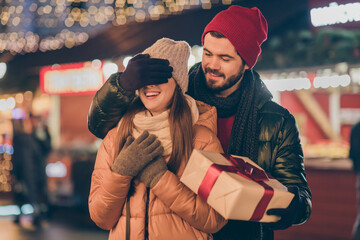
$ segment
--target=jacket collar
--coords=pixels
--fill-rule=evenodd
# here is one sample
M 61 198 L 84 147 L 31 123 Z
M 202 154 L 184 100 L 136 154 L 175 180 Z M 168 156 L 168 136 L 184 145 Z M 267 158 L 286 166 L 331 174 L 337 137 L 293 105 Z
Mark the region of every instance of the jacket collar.
M 257 92 L 258 91 L 259 92 L 257 101 L 256 105 L 258 109 L 261 109 L 264 105 L 266 103 L 272 100 L 273 97 L 271 93 L 268 89 L 265 84 L 260 78 L 260 76 L 256 71 L 252 70 L 252 75 L 250 75 L 254 78 L 251 80 L 255 81 L 259 81 L 258 88 Z
M 205 103 L 200 101 L 196 101 L 197 106 L 199 110 L 199 118 L 195 125 L 198 125 L 206 127 L 212 131 L 216 136 L 217 134 L 217 115 L 216 108 Z

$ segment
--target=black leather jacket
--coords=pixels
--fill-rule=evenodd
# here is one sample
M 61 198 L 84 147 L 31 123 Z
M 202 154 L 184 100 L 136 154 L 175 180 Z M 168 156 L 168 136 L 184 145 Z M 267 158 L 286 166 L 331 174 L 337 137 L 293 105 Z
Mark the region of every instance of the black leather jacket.
M 296 122 L 294 118 L 289 111 L 269 99 L 264 99 L 258 103 L 259 113 L 258 123 L 260 127 L 259 142 L 259 151 L 257 163 L 275 178 L 285 185 L 295 185 L 299 187 L 301 196 L 306 205 L 306 209 L 299 218 L 297 224 L 302 224 L 310 217 L 311 211 L 311 193 L 307 183 L 303 161 L 303 154 Z M 91 105 L 88 117 L 88 128 L 94 135 L 100 138 L 104 138 L 107 132 L 116 125 L 126 110 L 129 103 L 135 97 L 135 93 L 123 90 L 118 84 L 117 79 L 121 76 L 121 72 L 112 75 L 99 91 L 96 94 Z M 237 232 L 237 236 L 243 239 L 273 239 L 273 232 L 257 223 L 255 227 L 247 226 L 242 229 L 248 232 L 249 237 L 243 238 L 242 230 L 237 226 L 230 227 L 231 223 L 229 222 L 229 227 L 231 231 Z M 250 233 L 252 231 L 258 232 L 255 234 Z M 262 232 L 259 235 L 258 231 Z
M 93 99 L 90 107 L 87 120 L 88 124 L 88 130 L 92 133 L 97 137 L 102 139 L 106 136 L 107 132 L 115 126 L 122 117 L 126 111 L 129 104 L 135 97 L 135 92 L 123 90 L 118 83 L 118 79 L 122 73 L 116 73 L 111 75 L 101 88 L 98 90 Z

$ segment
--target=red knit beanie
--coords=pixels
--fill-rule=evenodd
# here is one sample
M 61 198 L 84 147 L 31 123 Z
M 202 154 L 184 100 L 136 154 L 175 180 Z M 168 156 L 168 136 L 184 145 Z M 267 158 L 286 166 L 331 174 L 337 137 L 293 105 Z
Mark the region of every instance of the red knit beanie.
M 234 5 L 229 7 L 229 8 L 218 13 L 206 27 L 202 35 L 202 43 L 204 40 L 204 36 L 210 31 L 215 31 L 222 34 L 230 41 L 237 51 L 251 69 L 255 64 L 261 52 L 261 44 L 266 40 L 267 36 L 268 28 L 266 20 L 258 8 L 254 7 L 252 9 Z

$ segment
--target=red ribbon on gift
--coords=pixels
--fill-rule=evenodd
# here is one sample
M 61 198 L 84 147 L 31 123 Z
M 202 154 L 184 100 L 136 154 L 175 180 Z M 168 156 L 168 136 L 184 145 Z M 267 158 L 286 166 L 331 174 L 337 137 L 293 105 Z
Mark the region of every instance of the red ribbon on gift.
M 259 221 L 263 216 L 270 201 L 273 196 L 274 192 L 273 188 L 265 183 L 263 181 L 269 181 L 270 176 L 263 170 L 252 165 L 241 158 L 236 157 L 226 154 L 221 154 L 232 164 L 231 166 L 215 164 L 212 164 L 209 168 L 205 176 L 198 189 L 198 195 L 206 202 L 210 193 L 210 192 L 218 178 L 220 174 L 224 171 L 238 174 L 246 178 L 254 181 L 263 187 L 264 187 L 265 191 L 263 196 L 255 209 L 252 216 L 249 220 L 252 221 Z

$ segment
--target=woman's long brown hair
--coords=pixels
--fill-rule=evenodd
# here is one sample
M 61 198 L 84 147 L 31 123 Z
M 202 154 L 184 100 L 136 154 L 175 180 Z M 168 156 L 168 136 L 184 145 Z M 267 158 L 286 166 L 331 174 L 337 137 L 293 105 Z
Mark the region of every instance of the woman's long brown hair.
M 169 170 L 176 174 L 178 170 L 182 159 L 188 160 L 193 149 L 193 127 L 191 110 L 185 96 L 182 92 L 180 87 L 176 83 L 176 86 L 172 100 L 169 107 L 170 110 L 169 115 L 170 132 L 172 140 L 172 151 L 168 165 Z M 135 115 L 140 112 L 146 110 L 146 109 L 138 96 L 131 104 L 122 118 L 122 121 L 119 127 L 119 130 L 114 143 L 115 149 L 115 156 L 117 156 L 122 148 L 128 136 L 132 135 L 134 126 L 133 121 Z

